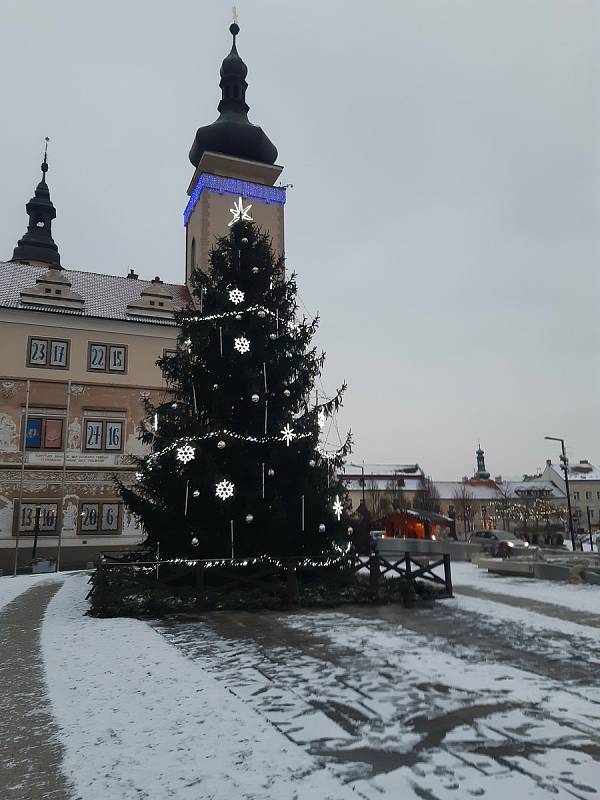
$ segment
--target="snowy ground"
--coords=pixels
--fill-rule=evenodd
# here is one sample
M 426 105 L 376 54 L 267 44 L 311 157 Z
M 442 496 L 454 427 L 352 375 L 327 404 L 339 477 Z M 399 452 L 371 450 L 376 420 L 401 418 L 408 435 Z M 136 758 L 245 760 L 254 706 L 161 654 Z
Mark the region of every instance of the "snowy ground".
M 149 624 L 133 620 L 96 620 L 84 616 L 87 576 L 71 574 L 50 600 L 40 621 L 43 664 L 57 742 L 53 757 L 61 759 L 65 787 L 50 794 L 54 800 L 238 800 L 348 800 L 503 798 L 594 798 L 600 794 L 600 617 L 595 614 L 600 588 L 493 577 L 469 564 L 453 568 L 457 599 L 437 603 L 433 608 L 359 607 L 342 611 L 239 614 L 222 612 Z M 10 595 L 3 582 L 14 580 L 13 597 L 33 586 L 0 612 L 0 627 L 16 607 L 56 577 L 0 579 L 0 601 Z M 8 798 L 18 800 L 51 796 L 27 794 L 22 781 Z M 20 657 L 8 641 L 4 658 Z M 584 609 L 584 625 L 577 615 Z
M 578 611 L 584 611 L 596 614 L 600 617 L 600 587 L 590 585 L 570 584 L 563 582 L 542 581 L 532 578 L 523 578 L 495 575 L 489 573 L 483 569 L 477 569 L 473 564 L 466 562 L 452 562 L 452 578 L 454 587 L 459 595 L 462 587 L 473 587 L 489 592 L 499 592 L 516 597 L 553 603 Z
M 52 574 L 6 576 L 0 577 L 0 609 L 1 609 L 22 593 L 41 582 L 51 580 L 64 580 L 63 573 L 58 575 Z

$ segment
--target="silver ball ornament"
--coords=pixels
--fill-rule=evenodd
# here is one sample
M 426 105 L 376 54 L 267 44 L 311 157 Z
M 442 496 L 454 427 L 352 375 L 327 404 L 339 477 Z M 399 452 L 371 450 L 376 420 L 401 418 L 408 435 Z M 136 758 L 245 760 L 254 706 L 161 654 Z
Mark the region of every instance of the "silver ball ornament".
M 275 473 L 274 469 L 273 468 L 269 468 L 267 472 L 267 474 L 269 477 L 273 477 Z
M 241 240 L 242 244 L 247 244 L 248 242 L 249 241 L 247 237 L 243 237 Z
M 253 522 L 254 518 L 252 514 L 248 514 L 245 519 L 246 521 L 246 523 L 250 524 Z
M 258 394 L 253 394 L 251 398 L 253 403 L 258 403 L 260 398 Z
M 312 458 L 309 462 L 309 466 L 311 467 L 315 467 L 316 465 L 316 461 L 313 459 Z
M 258 317 L 260 318 L 264 318 L 266 315 L 264 310 L 259 310 L 257 313 Z
M 178 405 L 175 401 L 171 406 L 172 409 L 175 410 L 178 408 Z
M 326 529 L 326 528 L 325 524 L 321 523 L 318 529 L 320 533 L 324 533 Z
M 283 395 L 286 397 L 290 397 L 291 393 L 289 389 L 286 388 L 283 392 Z
M 193 537 L 191 540 L 191 544 L 193 547 L 197 547 L 199 543 L 199 541 L 197 537 Z
M 237 314 L 236 313 L 235 318 L 237 321 L 241 321 L 242 317 L 240 314 Z
M 350 537 L 353 533 L 353 527 L 351 526 L 349 526 L 347 530 L 348 535 L 350 535 Z
M 270 339 L 272 340 L 276 340 L 277 336 L 275 333 L 271 333 L 270 335 Z
M 193 496 L 194 498 L 198 498 L 200 496 L 200 492 L 197 488 L 195 491 L 194 489 Z
M 226 447 L 226 445 L 225 441 L 221 440 L 217 443 L 217 447 L 220 449 L 222 449 Z
M 259 268 L 257 267 L 253 267 L 252 269 L 252 273 L 255 274 L 257 274 L 259 272 Z
M 219 388 L 219 386 L 216 382 L 213 386 L 213 390 L 218 390 Z

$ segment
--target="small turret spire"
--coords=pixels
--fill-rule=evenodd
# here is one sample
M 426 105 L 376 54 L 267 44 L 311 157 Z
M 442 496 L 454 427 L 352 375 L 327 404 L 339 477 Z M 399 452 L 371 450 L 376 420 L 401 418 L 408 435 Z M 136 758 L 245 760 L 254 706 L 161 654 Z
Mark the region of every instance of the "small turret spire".
M 490 473 L 486 470 L 485 463 L 485 458 L 483 448 L 482 450 L 481 445 L 479 442 L 478 447 L 476 452 L 477 462 L 477 470 L 475 474 L 475 477 L 482 480 L 488 480 L 490 477 Z
M 34 195 L 25 206 L 29 219 L 27 231 L 19 241 L 13 253 L 12 261 L 32 263 L 39 262 L 60 268 L 60 257 L 57 245 L 54 243 L 51 232 L 51 224 L 56 215 L 56 210 L 50 198 L 50 194 L 46 179 L 46 174 L 49 169 L 47 155 L 49 138 L 45 137 L 44 159 L 41 165 L 42 177 L 35 190 Z

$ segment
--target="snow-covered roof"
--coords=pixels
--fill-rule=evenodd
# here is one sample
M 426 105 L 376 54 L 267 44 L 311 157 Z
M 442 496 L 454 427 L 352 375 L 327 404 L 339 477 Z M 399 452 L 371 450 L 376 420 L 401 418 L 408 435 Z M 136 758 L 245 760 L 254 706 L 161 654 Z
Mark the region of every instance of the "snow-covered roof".
M 411 464 L 367 464 L 356 466 L 357 465 L 347 463 L 341 473 L 341 475 L 362 477 L 363 470 L 366 479 L 369 476 L 377 478 L 392 477 L 396 475 L 403 476 L 415 476 L 424 477 L 423 471 L 419 465 L 415 463 Z
M 0 307 L 41 311 L 48 313 L 131 321 L 165 325 L 175 325 L 173 320 L 154 316 L 128 313 L 127 305 L 140 298 L 143 289 L 152 289 L 155 285 L 151 281 L 73 270 L 62 270 L 61 274 L 70 280 L 72 290 L 81 296 L 84 302 L 82 308 L 68 308 L 43 304 L 25 303 L 21 302 L 21 292 L 30 288 L 36 284 L 36 280 L 48 272 L 48 266 L 36 266 L 10 262 L 4 263 L 0 262 Z M 187 286 L 163 283 L 160 287 L 172 295 L 174 308 L 182 308 L 188 304 L 190 297 Z
M 600 469 L 588 461 L 569 462 L 568 475 L 569 481 L 600 481 Z M 558 474 L 557 475 L 563 480 L 564 473 L 559 464 L 550 463 L 546 465 Z
M 386 478 L 375 478 L 365 475 L 365 485 L 366 491 L 392 491 L 397 487 L 393 485 L 393 475 Z M 423 481 L 419 478 L 402 476 L 402 481 L 401 485 L 396 485 L 399 490 L 416 492 L 423 489 Z M 343 482 L 349 491 L 362 491 L 362 476 L 348 477 L 341 475 Z
M 440 496 L 440 499 L 447 500 L 456 500 L 456 494 L 464 488 L 472 496 L 474 500 L 495 500 L 498 496 L 498 492 L 496 487 L 491 485 L 474 483 L 466 483 L 462 481 L 434 481 L 434 484 Z
M 550 480 L 534 479 L 515 481 L 505 481 L 503 485 L 509 490 L 511 496 L 516 497 L 526 495 L 541 496 L 545 496 L 551 499 L 562 500 L 566 500 L 566 493 L 554 483 Z

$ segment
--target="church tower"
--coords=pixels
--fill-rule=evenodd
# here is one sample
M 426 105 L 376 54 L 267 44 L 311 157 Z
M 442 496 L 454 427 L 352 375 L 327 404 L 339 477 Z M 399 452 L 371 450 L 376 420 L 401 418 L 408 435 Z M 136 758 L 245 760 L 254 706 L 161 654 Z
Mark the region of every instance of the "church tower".
M 486 470 L 484 452 L 480 445 L 480 443 L 476 452 L 477 462 L 477 469 L 475 473 L 475 478 L 482 480 L 489 480 L 491 474 Z
M 236 38 L 241 29 L 235 21 L 229 29 L 233 37 L 232 49 L 222 63 L 220 74 L 221 99 L 218 106 L 219 116 L 216 122 L 198 129 L 188 157 L 196 170 L 187 192 L 190 198 L 184 213 L 184 222 L 186 229 L 186 284 L 195 269 L 207 270 L 209 254 L 217 237 L 227 235 L 231 223 L 241 216 L 245 219 L 251 218 L 261 229 L 271 235 L 275 254 L 282 255 L 284 251 L 284 206 L 286 198 L 285 188 L 274 185 L 283 168 L 276 165 L 277 150 L 262 129 L 248 121 L 249 106 L 246 102 L 247 68 L 237 51 Z
M 27 231 L 19 241 L 13 252 L 12 261 L 51 266 L 56 269 L 60 269 L 60 257 L 58 248 L 52 237 L 51 225 L 56 216 L 56 210 L 50 198 L 50 194 L 46 179 L 46 174 L 48 170 L 47 153 L 47 139 L 43 162 L 41 166 L 42 176 L 33 196 L 26 205 L 26 209 L 29 219 Z

